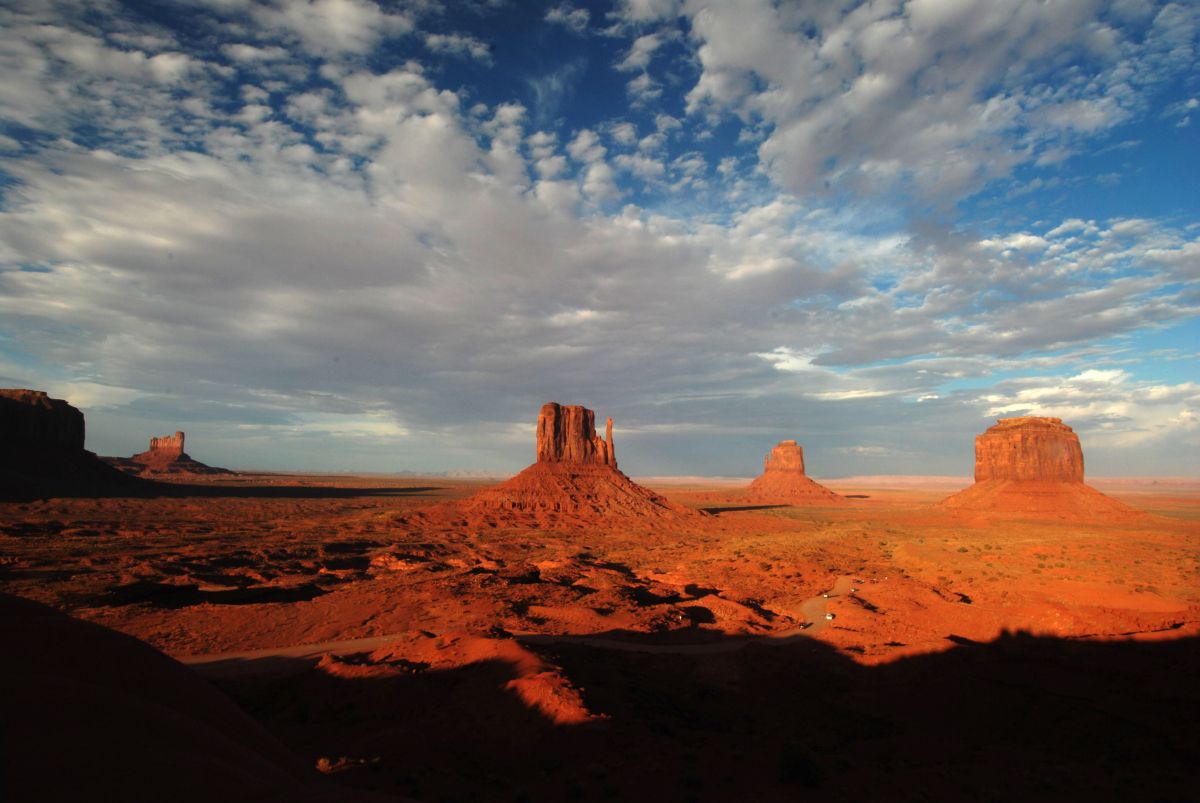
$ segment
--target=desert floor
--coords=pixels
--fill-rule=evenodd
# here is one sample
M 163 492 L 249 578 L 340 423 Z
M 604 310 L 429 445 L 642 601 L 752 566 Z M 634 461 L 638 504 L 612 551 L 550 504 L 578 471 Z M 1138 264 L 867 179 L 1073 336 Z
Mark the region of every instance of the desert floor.
M 658 493 L 710 514 L 679 526 L 611 518 L 546 529 L 507 528 L 468 520 L 406 519 L 411 510 L 466 496 L 489 483 L 463 480 L 263 474 L 179 487 L 176 495 L 142 499 L 60 499 L 0 504 L 0 589 L 139 638 L 200 672 L 302 758 L 337 783 L 425 800 L 708 800 L 1195 799 L 1200 625 L 1200 482 L 1094 482 L 1096 486 L 1148 515 L 1134 522 L 1089 524 L 973 517 L 936 507 L 954 488 L 914 479 L 827 481 L 851 501 L 836 507 L 764 507 L 739 504 L 730 484 L 648 482 Z

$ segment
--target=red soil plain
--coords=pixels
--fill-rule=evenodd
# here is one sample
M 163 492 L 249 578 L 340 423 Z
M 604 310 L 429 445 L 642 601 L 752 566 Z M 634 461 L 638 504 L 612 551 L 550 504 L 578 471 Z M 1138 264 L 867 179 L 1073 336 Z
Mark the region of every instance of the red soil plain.
M 434 478 L 183 472 L 165 468 L 170 481 L 143 479 L 158 457 L 119 472 L 82 451 L 82 422 L 60 439 L 0 405 L 0 424 L 16 432 L 0 472 L 9 501 L 0 502 L 0 624 L 4 637 L 1 782 L 12 800 L 749 800 L 1195 800 L 1200 702 L 1200 481 L 1132 481 L 1086 486 L 1078 437 L 1057 419 L 1007 419 L 976 439 L 976 484 L 927 477 L 810 480 L 797 442 L 780 442 L 752 487 L 698 480 L 638 484 L 618 469 L 611 421 L 601 438 L 589 409 L 548 404 L 539 413 L 535 464 L 503 483 Z M 62 482 L 31 443 L 67 453 Z

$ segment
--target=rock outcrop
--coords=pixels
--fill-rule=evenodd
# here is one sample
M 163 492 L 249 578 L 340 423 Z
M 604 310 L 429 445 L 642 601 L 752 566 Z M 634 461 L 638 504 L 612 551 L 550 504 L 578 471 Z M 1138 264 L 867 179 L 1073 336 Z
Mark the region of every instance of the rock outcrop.
M 980 482 L 994 480 L 1072 482 L 1081 483 L 1085 477 L 1082 449 L 1077 434 L 1058 418 L 1026 417 L 999 419 L 996 424 L 976 438 L 975 481 Z
M 768 504 L 809 505 L 836 504 L 846 502 L 844 498 L 806 476 L 802 449 L 795 440 L 784 440 L 777 444 L 765 458 L 763 473 L 751 483 L 746 494 L 747 500 Z
M 976 438 L 975 484 L 943 501 L 942 506 L 963 511 L 1079 521 L 1124 520 L 1145 515 L 1084 484 L 1084 461 L 1080 441 L 1075 432 L 1059 418 L 1025 416 L 1000 420 Z
M 96 495 L 114 493 L 129 488 L 132 480 L 119 473 L 84 448 L 85 424 L 83 413 L 65 401 L 51 398 L 45 392 L 25 389 L 0 389 L 0 499 L 13 500 L 52 496 Z
M 50 398 L 46 392 L 26 389 L 0 389 L 0 442 L 7 444 L 23 444 L 42 447 L 83 450 L 85 439 L 85 421 L 81 411 L 62 400 Z
M 184 448 L 185 434 L 181 431 L 176 431 L 172 436 L 151 437 L 149 452 L 165 456 L 178 456 L 184 454 Z
M 148 478 L 161 478 L 173 476 L 183 477 L 201 475 L 234 474 L 227 469 L 210 466 L 195 460 L 184 451 L 185 433 L 177 430 L 173 435 L 150 438 L 149 449 L 130 458 L 105 457 L 103 459 L 115 467 L 125 472 Z
M 593 411 L 579 405 L 562 405 L 552 402 L 543 405 L 539 413 L 536 437 L 536 462 L 561 463 L 570 463 L 582 465 L 604 465 L 616 468 L 617 464 L 612 443 L 612 418 L 607 419 L 605 438 L 599 437 L 595 432 Z
M 626 517 L 650 519 L 703 517 L 701 513 L 673 502 L 635 483 L 618 470 L 613 445 L 612 419 L 607 419 L 605 438 L 596 435 L 593 411 L 581 406 L 549 403 L 541 408 L 537 423 L 536 462 L 512 478 L 463 500 L 431 508 L 416 515 L 427 520 L 446 517 L 493 526 L 572 526 L 586 524 L 598 517 Z

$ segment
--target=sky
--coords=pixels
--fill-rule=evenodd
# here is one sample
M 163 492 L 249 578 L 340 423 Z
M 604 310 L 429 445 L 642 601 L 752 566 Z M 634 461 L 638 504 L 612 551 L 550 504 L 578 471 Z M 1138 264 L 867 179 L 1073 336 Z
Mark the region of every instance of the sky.
M 1001 416 L 1059 416 L 1081 435 L 1089 475 L 1200 475 L 1200 3 L 1139 0 L 810 0 L 617 0 L 610 2 L 487 0 L 0 0 L 0 386 L 41 388 L 85 410 L 90 450 L 122 456 L 145 450 L 149 436 L 185 430 L 193 457 L 224 467 L 341 471 L 516 471 L 533 460 L 535 415 L 545 401 L 582 404 L 614 419 L 617 458 L 629 475 L 755 475 L 774 442 L 797 438 L 813 476 L 972 473 L 974 437 Z

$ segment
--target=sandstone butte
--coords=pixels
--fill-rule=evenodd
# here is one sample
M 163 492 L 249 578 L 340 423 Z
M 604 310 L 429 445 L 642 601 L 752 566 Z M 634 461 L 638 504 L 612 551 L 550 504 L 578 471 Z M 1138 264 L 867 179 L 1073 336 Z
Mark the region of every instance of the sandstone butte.
M 181 430 L 172 435 L 150 438 L 149 449 L 130 458 L 119 458 L 107 457 L 103 459 L 123 471 L 145 477 L 160 477 L 166 475 L 194 475 L 231 474 L 227 469 L 209 466 L 193 459 L 184 451 L 185 435 Z
M 130 481 L 84 448 L 85 424 L 83 413 L 65 401 L 51 398 L 46 392 L 26 389 L 0 389 L 0 499 L 21 499 L 55 495 L 88 495 L 127 485 Z
M 764 460 L 764 472 L 747 488 L 746 497 L 750 501 L 775 504 L 800 505 L 820 505 L 845 503 L 845 498 L 814 481 L 806 475 L 802 447 L 794 440 L 784 440 L 773 447 Z
M 1080 441 L 1075 432 L 1059 418 L 1025 416 L 1002 419 L 976 438 L 975 484 L 943 501 L 941 505 L 956 510 L 1082 521 L 1086 520 L 1139 518 L 1145 515 L 1098 491 L 1084 483 L 1084 461 Z
M 594 411 L 578 405 L 562 405 L 552 402 L 544 405 L 539 412 L 536 431 L 536 461 L 511 479 L 459 501 L 423 511 L 423 516 L 441 514 L 473 520 L 482 519 L 494 525 L 502 522 L 582 525 L 597 517 L 672 518 L 704 516 L 687 507 L 674 503 L 635 483 L 618 469 L 614 446 L 612 418 L 607 419 L 605 437 L 595 434 Z

